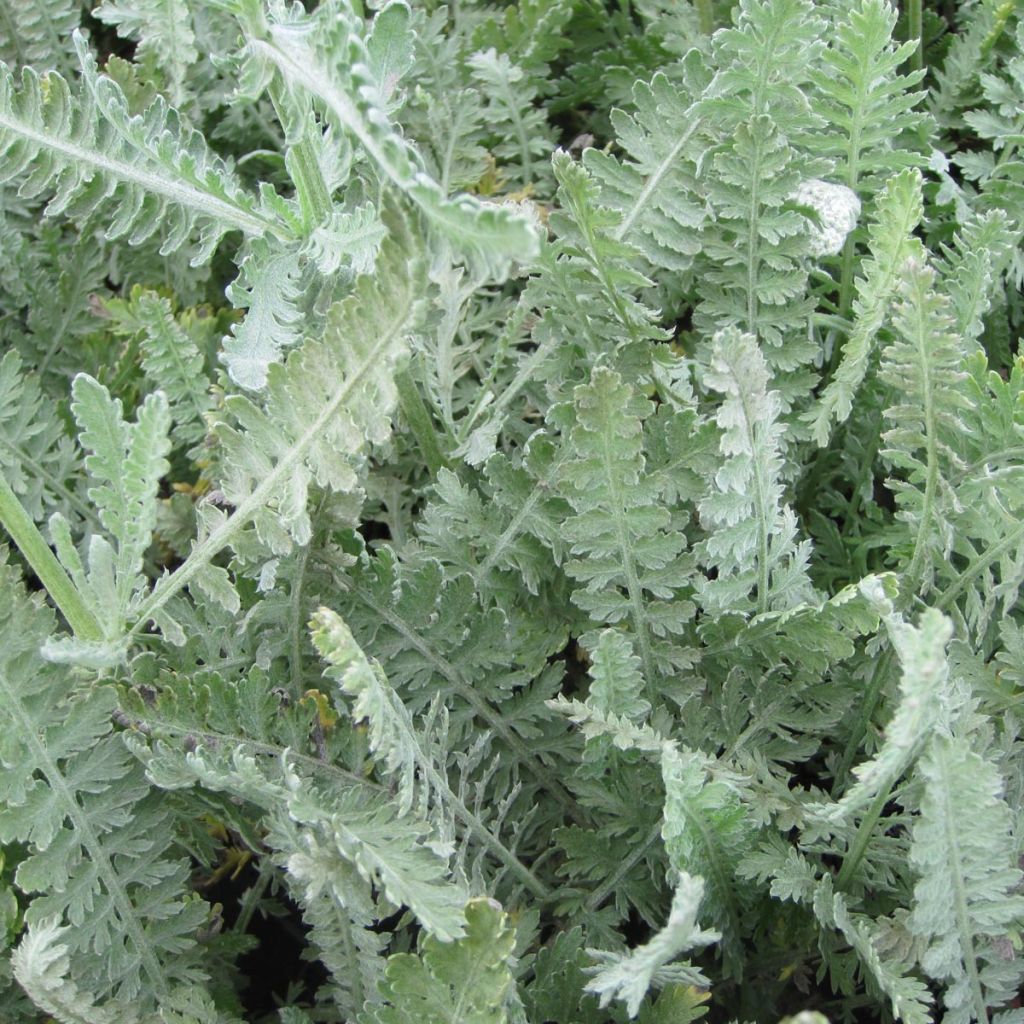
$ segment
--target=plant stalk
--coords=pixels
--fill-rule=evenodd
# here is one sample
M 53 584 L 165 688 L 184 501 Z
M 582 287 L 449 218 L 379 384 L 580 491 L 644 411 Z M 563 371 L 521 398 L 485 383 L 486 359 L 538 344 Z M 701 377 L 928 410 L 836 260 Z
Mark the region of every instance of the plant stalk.
M 870 843 L 873 831 L 888 801 L 891 791 L 891 785 L 886 784 L 879 791 L 863 817 L 835 881 L 836 888 L 844 892 L 864 856 Z
M 301 213 L 304 228 L 307 233 L 326 220 L 331 210 L 331 198 L 319 164 L 311 136 L 312 129 L 309 123 L 311 105 L 301 112 L 289 108 L 289 101 L 280 83 L 273 83 L 270 89 L 270 97 L 286 140 L 285 165 L 294 186 Z M 299 138 L 291 143 L 291 137 L 296 130 L 300 133 Z
M 395 375 L 395 382 L 399 406 L 414 437 L 426 464 L 432 475 L 436 476 L 439 470 L 448 465 L 448 460 L 441 446 L 429 411 L 407 366 Z
M 878 704 L 892 665 L 893 651 L 891 646 L 877 656 L 874 671 L 862 699 L 859 714 L 850 735 L 835 774 L 835 786 L 845 786 L 847 778 Z
M 908 33 L 908 40 L 916 42 L 916 47 L 910 58 L 912 69 L 916 71 L 924 68 L 923 42 L 923 10 L 922 0 L 908 0 L 907 5 Z
M 288 149 L 285 160 L 287 169 L 295 187 L 304 225 L 307 231 L 325 222 L 331 210 L 331 200 L 317 160 L 312 141 L 307 132 L 299 142 Z
M 702 33 L 709 35 L 713 33 L 715 28 L 715 24 L 713 4 L 713 0 L 695 0 L 695 5 L 698 15 L 700 29 Z
M 102 630 L 70 578 L 21 504 L 4 475 L 0 472 L 0 522 L 35 573 L 77 637 L 82 640 L 99 641 L 103 639 Z

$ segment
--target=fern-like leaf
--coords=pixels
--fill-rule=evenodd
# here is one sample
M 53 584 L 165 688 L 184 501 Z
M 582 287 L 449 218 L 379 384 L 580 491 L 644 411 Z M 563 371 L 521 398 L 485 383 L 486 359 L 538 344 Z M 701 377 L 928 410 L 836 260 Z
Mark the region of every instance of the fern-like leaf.
M 48 215 L 83 217 L 104 208 L 108 215 L 107 238 L 127 238 L 131 244 L 140 244 L 159 230 L 164 232 L 162 251 L 167 254 L 188 245 L 194 263 L 206 262 L 225 233 L 236 229 L 251 237 L 276 232 L 288 238 L 290 228 L 279 216 L 284 210 L 270 189 L 258 200 L 246 193 L 229 167 L 206 147 L 205 141 L 158 98 L 143 114 L 132 116 L 122 90 L 112 79 L 97 72 L 94 60 L 82 35 L 75 35 L 84 86 L 81 96 L 74 96 L 64 79 L 52 73 L 43 78 L 29 68 L 23 70 L 19 89 L 12 71 L 0 67 L 0 153 L 3 165 L 0 181 L 20 180 L 19 193 L 29 199 L 53 192 L 46 208 Z M 198 242 L 189 242 L 196 230 L 202 231 Z
M 435 484 L 436 500 L 426 507 L 420 519 L 418 534 L 426 552 L 460 572 L 468 572 L 480 592 L 494 595 L 504 608 L 506 596 L 516 595 L 521 584 L 533 595 L 539 595 L 552 562 L 561 563 L 565 548 L 560 527 L 567 514 L 567 503 L 553 488 L 567 455 L 539 430 L 523 447 L 521 458 L 515 461 L 501 453 L 494 453 L 484 465 L 483 476 L 476 487 L 463 483 L 453 471 L 440 469 Z
M 165 766 L 158 777 L 161 783 L 179 787 L 191 781 L 254 803 L 263 811 L 268 828 L 267 840 L 279 861 L 288 868 L 300 892 L 332 892 L 344 908 L 346 891 L 356 877 L 382 894 L 385 902 L 374 908 L 374 919 L 386 917 L 390 908 L 408 907 L 430 933 L 447 942 L 463 934 L 461 911 L 465 893 L 448 878 L 446 859 L 429 844 L 430 826 L 411 816 L 397 818 L 386 797 L 361 787 L 331 785 L 329 780 L 318 781 L 297 770 L 286 750 L 277 766 L 267 766 L 242 744 L 229 751 L 200 749 Z M 369 919 L 360 926 L 370 927 Z
M 660 759 L 665 798 L 661 832 L 671 864 L 676 870 L 702 876 L 706 886 L 705 913 L 721 935 L 724 966 L 728 974 L 739 979 L 743 973 L 741 942 L 744 923 L 744 898 L 742 885 L 737 876 L 740 859 L 754 839 L 754 830 L 737 792 L 726 782 L 713 777 L 710 760 L 695 752 L 680 750 L 670 742 L 662 746 Z
M 450 787 L 445 770 L 445 750 L 435 751 L 429 738 L 418 731 L 408 710 L 388 684 L 378 664 L 370 662 L 355 642 L 346 624 L 329 609 L 321 608 L 311 624 L 315 646 L 329 664 L 328 674 L 338 681 L 344 693 L 353 698 L 352 716 L 355 721 L 365 720 L 368 724 L 371 751 L 381 763 L 384 774 L 395 781 L 398 791 L 398 814 L 405 815 L 415 804 L 420 817 L 442 823 L 451 816 L 535 894 L 545 896 L 548 891 Z
M 127 300 L 111 300 L 106 303 L 106 312 L 113 318 L 115 330 L 120 334 L 137 340 L 142 350 L 142 367 L 147 380 L 166 395 L 173 425 L 171 433 L 176 444 L 189 448 L 198 444 L 207 433 L 206 417 L 213 405 L 203 354 L 189 329 L 196 319 L 175 315 L 169 300 L 150 290 L 135 287 Z
M 887 320 L 900 280 L 901 269 L 910 255 L 919 255 L 922 247 L 913 235 L 923 216 L 920 172 L 907 170 L 890 179 L 878 199 L 876 213 L 868 235 L 869 258 L 862 264 L 862 274 L 855 283 L 856 296 L 853 302 L 853 325 L 845 344 L 840 363 L 824 391 L 819 404 L 807 417 L 811 422 L 815 440 L 824 447 L 828 442 L 833 418 L 842 423 L 849 417 L 857 391 L 867 374 L 875 338 Z
M 227 289 L 227 296 L 235 306 L 247 308 L 247 315 L 224 341 L 222 358 L 233 381 L 247 390 L 260 390 L 266 385 L 268 366 L 278 361 L 282 351 L 295 345 L 299 341 L 301 316 L 298 306 L 300 267 L 295 253 L 264 243 L 254 246 L 242 264 L 239 276 Z
M 82 5 L 77 0 L 1 0 L 0 5 L 0 60 L 14 67 L 30 66 L 40 73 L 52 69 L 67 75 L 76 65 L 72 34 L 79 24 Z
M 60 940 L 70 929 L 60 926 L 56 920 L 50 919 L 30 928 L 12 955 L 11 962 L 15 976 L 35 1005 L 63 1024 L 136 1024 L 140 1019 L 138 1013 L 125 1004 L 97 1006 L 92 996 L 82 991 L 70 978 L 69 947 Z
M 235 507 L 233 521 L 252 518 L 262 539 L 274 552 L 284 553 L 294 541 L 303 545 L 311 536 L 306 497 L 312 483 L 339 491 L 354 490 L 359 478 L 354 461 L 369 442 L 383 443 L 390 433 L 390 413 L 396 401 L 393 380 L 394 364 L 403 354 L 408 334 L 418 315 L 417 267 L 394 248 L 373 277 L 361 277 L 351 297 L 331 308 L 321 338 L 310 339 L 293 351 L 286 362 L 269 364 L 263 405 L 242 396 L 231 396 L 225 406 L 238 427 L 223 423 L 216 431 L 224 450 L 220 481 L 222 490 Z
M 141 770 L 111 726 L 117 699 L 109 686 L 69 694 L 67 670 L 45 663 L 38 653 L 55 624 L 41 602 L 27 598 L 8 566 L 0 574 L 7 598 L 0 613 L 0 763 L 0 842 L 24 844 L 25 852 L 14 879 L 30 903 L 26 916 L 32 926 L 51 927 L 44 922 L 65 921 L 72 929 L 62 935 L 73 960 L 72 980 L 97 1001 L 110 996 L 150 1009 L 178 982 L 196 984 L 203 976 L 196 962 L 195 931 L 207 916 L 201 902 L 183 899 L 189 867 L 170 853 L 175 839 L 166 807 L 151 794 Z
M 628 636 L 615 630 L 605 629 L 596 634 L 590 653 L 591 664 L 590 669 L 591 681 L 587 704 L 603 715 L 615 715 L 636 719 L 643 719 L 650 710 L 650 704 L 642 697 L 644 686 L 640 662 L 634 652 Z
M 117 29 L 119 36 L 136 42 L 135 61 L 148 71 L 152 69 L 158 72 L 172 105 L 178 105 L 185 100 L 185 81 L 188 70 L 199 58 L 188 0 L 144 0 L 127 3 L 122 0 L 104 0 L 93 12 L 93 16 Z
M 72 411 L 79 426 L 79 440 L 88 453 L 84 462 L 92 485 L 87 493 L 107 534 L 91 536 L 87 550 L 87 571 L 72 541 L 69 524 L 58 511 L 49 521 L 58 556 L 103 630 L 103 641 L 87 642 L 66 638 L 47 645 L 49 657 L 102 665 L 118 660 L 124 653 L 126 626 L 149 587 L 144 571 L 144 556 L 152 541 L 157 515 L 157 492 L 161 480 L 168 470 L 170 416 L 167 400 L 162 392 L 151 393 L 140 406 L 134 425 L 124 421 L 121 400 L 112 398 L 106 388 L 87 375 L 81 374 L 74 379 Z
M 782 498 L 780 441 L 783 429 L 779 421 L 781 403 L 779 393 L 768 388 L 771 379 L 766 361 L 752 337 L 731 328 L 716 335 L 704 383 L 725 396 L 717 412 L 722 460 L 711 490 L 699 503 L 701 519 L 710 536 L 699 547 L 704 561 L 716 570 L 715 578 L 704 583 L 700 591 L 706 608 L 747 610 L 755 607 L 758 612 L 784 609 L 812 596 L 805 566 L 810 552 L 808 541 L 798 541 L 795 515 Z
M 702 250 L 706 279 L 698 323 L 716 330 L 733 325 L 754 335 L 764 346 L 770 364 L 791 372 L 814 355 L 798 337 L 811 307 L 807 289 L 808 223 L 791 200 L 803 179 L 817 177 L 818 165 L 795 148 L 822 124 L 802 90 L 822 49 L 823 24 L 809 0 L 749 0 L 740 5 L 735 27 L 715 34 L 715 54 L 720 70 L 698 108 L 716 142 L 709 156 L 704 188 L 714 216 L 703 237 Z
M 565 523 L 563 531 L 576 557 L 565 565 L 568 575 L 584 584 L 571 598 L 597 622 L 629 624 L 640 655 L 647 687 L 655 687 L 657 681 L 688 661 L 687 651 L 667 639 L 682 632 L 693 613 L 693 604 L 679 595 L 691 584 L 692 562 L 685 554 L 686 540 L 659 499 L 657 479 L 644 473 L 643 422 L 654 409 L 612 370 L 597 368 L 588 383 L 575 388 L 575 419 L 569 440 L 575 456 L 563 469 L 563 492 L 577 513 Z
M 371 273 L 387 231 L 376 208 L 368 201 L 352 209 L 334 209 L 326 222 L 315 229 L 310 238 L 311 255 L 320 271 L 326 275 L 332 274 L 343 266 L 356 275 Z
M 1019 990 L 1022 972 L 1019 964 L 1007 958 L 993 946 L 1018 930 L 1024 920 L 1024 898 L 1019 893 L 1021 880 L 1016 843 L 1011 839 L 1013 812 L 1001 796 L 1003 785 L 996 766 L 972 750 L 966 737 L 935 736 L 919 766 L 925 787 L 919 816 L 913 830 L 910 858 L 919 878 L 915 888 L 910 928 L 929 943 L 921 963 L 928 975 L 945 983 L 946 1020 L 960 1024 L 988 1019 L 988 1009 L 1006 1006 Z
M 894 1017 L 908 1024 L 931 1024 L 932 1016 L 930 1011 L 931 997 L 926 986 L 919 978 L 907 972 L 903 966 L 882 956 L 878 947 L 878 930 L 867 916 L 850 912 L 845 894 L 834 892 L 830 877 L 826 876 L 817 886 L 813 896 L 813 907 L 816 918 L 824 927 L 837 929 L 854 950 L 871 987 L 882 993 L 890 1003 Z
M 664 335 L 656 325 L 654 312 L 631 297 L 640 289 L 650 286 L 651 282 L 631 266 L 637 250 L 617 238 L 622 225 L 619 216 L 599 203 L 599 194 L 595 181 L 584 166 L 577 163 L 561 149 L 553 157 L 554 174 L 559 184 L 557 198 L 562 209 L 552 215 L 552 224 L 559 237 L 559 269 L 570 263 L 592 277 L 599 300 L 615 319 L 626 341 L 660 340 Z
M 594 148 L 584 153 L 584 165 L 601 185 L 601 202 L 621 214 L 615 235 L 639 250 L 653 267 L 664 267 L 676 271 L 688 269 L 700 248 L 700 233 L 709 215 L 696 183 L 700 147 L 694 103 L 706 84 L 707 72 L 695 50 L 686 64 L 687 76 L 681 86 L 659 72 L 649 83 L 639 82 L 633 88 L 633 112 L 613 111 L 612 118 L 617 140 L 625 152 L 622 159 Z
M 60 420 L 48 406 L 36 376 L 23 373 L 21 356 L 12 349 L 0 361 L 0 470 L 28 513 L 39 523 L 55 511 L 62 512 L 73 523 L 92 520 L 94 512 L 70 482 L 75 478 L 80 459 Z
M 652 986 L 662 987 L 671 983 L 707 987 L 709 983 L 699 970 L 690 966 L 670 963 L 681 954 L 691 950 L 698 950 L 719 940 L 719 933 L 699 928 L 697 920 L 704 889 L 703 879 L 682 872 L 676 885 L 668 920 L 663 928 L 644 945 L 624 954 L 587 950 L 601 966 L 588 972 L 594 975 L 586 986 L 586 991 L 598 995 L 601 1007 L 607 1006 L 613 998 L 623 1001 L 631 1019 L 638 1015 L 643 998 Z
M 962 130 L 964 126 L 964 111 L 979 94 L 979 76 L 991 68 L 996 44 L 1014 17 L 1015 5 L 1001 0 L 980 0 L 969 5 L 961 5 L 957 11 L 956 32 L 950 35 L 949 44 L 941 64 L 934 68 L 934 83 L 929 95 L 929 107 L 938 124 L 947 130 Z
M 953 698 L 945 649 L 951 634 L 951 624 L 936 609 L 929 609 L 915 628 L 891 614 L 887 626 L 902 668 L 899 690 L 899 703 L 886 728 L 884 739 L 875 757 L 854 769 L 856 780 L 839 801 L 822 809 L 822 816 L 831 824 L 839 824 L 861 810 L 880 793 L 886 794 L 919 755 L 936 729 L 947 726 Z
M 897 337 L 883 352 L 879 376 L 901 396 L 899 402 L 884 413 L 891 426 L 883 435 L 886 446 L 882 453 L 901 475 L 887 481 L 898 506 L 897 518 L 906 524 L 910 538 L 903 584 L 908 595 L 930 588 L 935 565 L 947 556 L 953 541 L 953 530 L 946 509 L 955 509 L 958 504 L 951 480 L 959 461 L 956 453 L 963 411 L 970 404 L 964 392 L 961 340 L 954 332 L 948 299 L 934 290 L 935 272 L 913 258 L 905 263 L 894 320 Z
M 809 140 L 812 148 L 835 161 L 833 175 L 866 200 L 871 199 L 889 177 L 909 166 L 921 163 L 923 158 L 906 147 L 907 134 L 920 128 L 924 116 L 913 111 L 924 95 L 913 88 L 925 77 L 922 69 L 898 73 L 915 48 L 912 40 L 897 45 L 892 39 L 898 13 L 889 0 L 859 0 L 849 6 L 838 20 L 829 47 L 823 52 L 820 66 L 813 69 L 811 77 L 817 91 L 817 107 L 837 133 L 825 132 Z
M 421 210 L 430 224 L 470 261 L 478 275 L 505 277 L 512 261 L 528 262 L 537 253 L 538 233 L 528 219 L 509 208 L 483 202 L 468 194 L 449 199 L 440 185 L 427 173 L 420 152 L 396 130 L 380 100 L 383 92 L 373 73 L 374 62 L 369 55 L 361 21 L 342 5 L 325 8 L 319 18 L 296 24 L 263 26 L 263 32 L 256 28 L 250 51 L 276 67 L 287 83 L 304 88 L 323 103 L 341 127 L 358 141 L 382 178 L 401 191 Z
M 439 693 L 451 710 L 453 744 L 471 743 L 474 723 L 492 733 L 494 745 L 516 763 L 518 776 L 531 786 L 537 785 L 571 815 L 579 814 L 558 775 L 556 763 L 563 755 L 558 734 L 549 734 L 543 727 L 544 699 L 553 696 L 562 673 L 546 669 L 547 652 L 516 649 L 508 618 L 497 607 L 481 604 L 470 576 L 447 577 L 440 563 L 428 560 L 404 567 L 387 546 L 371 559 L 366 557 L 339 579 L 344 618 L 362 649 L 374 651 L 391 684 L 414 715 L 425 712 Z M 532 667 L 525 671 L 520 656 Z
M 240 395 L 229 398 L 225 407 L 235 422 L 218 424 L 216 434 L 222 445 L 221 490 L 235 507 L 230 517 L 208 507 L 206 530 L 178 571 L 163 579 L 139 610 L 137 625 L 157 615 L 165 628 L 174 628 L 160 612 L 174 595 L 209 572 L 211 559 L 252 524 L 262 545 L 277 553 L 287 553 L 295 543 L 305 545 L 312 535 L 307 499 L 312 484 L 338 491 L 354 491 L 359 484 L 358 461 L 368 442 L 384 442 L 390 433 L 390 412 L 395 402 L 393 367 L 404 351 L 406 338 L 419 313 L 417 263 L 408 259 L 396 245 L 381 259 L 376 276 L 359 278 L 352 296 L 330 308 L 322 337 L 310 339 L 292 352 L 286 363 L 271 363 L 263 404 Z
M 999 209 L 971 218 L 955 235 L 951 243 L 942 247 L 943 257 L 937 268 L 942 290 L 950 297 L 956 334 L 962 338 L 962 346 L 966 352 L 972 343 L 981 339 L 985 327 L 984 318 L 996 299 L 1015 240 L 1015 232 L 1005 213 Z
M 550 182 L 549 159 L 553 146 L 544 111 L 535 104 L 537 89 L 530 84 L 522 68 L 512 63 L 507 54 L 497 52 L 493 47 L 472 55 L 468 63 L 488 100 L 484 113 L 488 123 L 488 134 L 497 140 L 491 152 L 504 164 L 517 163 L 523 186 L 543 186 Z
M 488 899 L 474 899 L 467 904 L 465 910 L 465 936 L 453 943 L 443 943 L 430 936 L 426 939 L 419 954 L 397 954 L 389 959 L 380 991 L 381 1004 L 367 1008 L 358 1018 L 360 1024 L 424 1024 L 428 1021 L 458 1021 L 464 1024 L 504 1024 L 508 1020 L 506 1005 L 513 983 L 510 962 L 515 943 L 515 932 L 499 905 Z

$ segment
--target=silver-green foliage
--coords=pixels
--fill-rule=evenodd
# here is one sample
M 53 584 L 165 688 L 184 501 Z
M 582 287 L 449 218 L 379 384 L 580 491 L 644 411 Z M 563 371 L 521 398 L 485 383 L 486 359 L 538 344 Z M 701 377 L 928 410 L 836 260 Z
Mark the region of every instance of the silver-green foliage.
M 114 80 L 97 72 L 95 60 L 80 34 L 76 43 L 81 65 L 81 85 L 76 91 L 58 74 L 41 75 L 26 66 L 19 76 L 6 67 L 0 69 L 0 145 L 4 158 L 3 182 L 17 181 L 19 194 L 26 198 L 48 197 L 47 214 L 84 218 L 104 207 L 108 215 L 107 238 L 127 238 L 130 244 L 140 244 L 160 231 L 164 254 L 187 245 L 194 262 L 207 260 L 225 233 L 234 230 L 256 237 L 273 230 L 287 236 L 271 188 L 260 199 L 246 192 L 231 169 L 210 151 L 202 137 L 158 98 L 143 114 L 131 114 L 125 95 Z
M 0 556 L 0 1019 L 86 1024 L 311 1024 L 661 1024 L 713 1020 L 1016 1024 L 1022 971 L 1024 455 L 1024 357 L 1020 356 L 1024 17 L 1011 1 L 898 6 L 890 0 L 636 0 L 477 0 L 446 4 L 400 0 L 103 0 L 0 0 L 0 527 L 14 545 Z M 282 940 L 282 966 L 263 1005 L 245 953 L 272 931 Z
M 179 984 L 195 984 L 203 980 L 194 933 L 208 913 L 202 902 L 183 893 L 188 863 L 174 847 L 173 820 L 168 808 L 147 783 L 142 770 L 113 729 L 111 716 L 118 702 L 111 686 L 76 692 L 68 687 L 67 671 L 42 659 L 39 649 L 53 630 L 52 612 L 24 592 L 13 568 L 7 563 L 2 569 L 6 600 L 0 629 L 3 637 L 0 685 L 3 694 L 2 765 L 3 810 L 0 814 L 0 840 L 25 845 L 14 880 L 23 893 L 35 893 L 26 921 L 37 942 L 24 945 L 16 972 L 41 971 L 58 922 L 67 921 L 62 944 L 68 957 L 60 986 L 76 985 L 87 1002 L 113 997 L 146 1013 Z
M 71 34 L 80 23 L 81 5 L 75 0 L 5 0 L 0 7 L 0 59 L 12 66 L 32 66 L 41 71 L 52 69 L 64 72 L 75 65 Z

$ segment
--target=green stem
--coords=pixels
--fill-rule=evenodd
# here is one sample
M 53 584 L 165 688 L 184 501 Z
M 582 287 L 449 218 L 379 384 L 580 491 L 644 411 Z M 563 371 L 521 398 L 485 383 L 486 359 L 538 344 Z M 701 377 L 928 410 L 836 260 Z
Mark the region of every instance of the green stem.
M 912 70 L 920 70 L 924 68 L 923 45 L 923 23 L 922 0 L 907 0 L 908 40 L 916 42 L 916 47 L 910 59 Z
M 893 651 L 890 647 L 877 657 L 873 674 L 861 702 L 859 714 L 845 748 L 835 775 L 835 783 L 836 787 L 844 784 L 878 704 L 885 683 L 892 663 Z
M 306 640 L 305 622 L 308 617 L 303 612 L 303 586 L 312 543 L 307 543 L 298 554 L 295 574 L 291 586 L 289 614 L 289 649 L 290 671 L 294 693 L 303 693 L 303 645 Z
M 695 4 L 698 14 L 700 29 L 702 33 L 710 35 L 714 32 L 715 24 L 713 5 L 713 0 L 695 0 Z
M 331 210 L 331 198 L 317 158 L 316 150 L 311 135 L 313 129 L 308 122 L 312 106 L 306 99 L 304 111 L 295 109 L 295 101 L 289 99 L 281 85 L 276 82 L 270 86 L 269 94 L 279 122 L 284 130 L 287 142 L 296 129 L 301 134 L 295 142 L 288 145 L 285 155 L 285 165 L 294 186 L 301 213 L 303 225 L 307 233 L 326 220 Z
M 975 557 L 946 590 L 935 606 L 939 610 L 945 612 L 950 608 L 968 586 L 992 564 L 1008 553 L 1015 550 L 1024 538 L 1024 522 L 1020 522 L 1016 528 L 999 542 Z
M 849 321 L 851 317 L 854 293 L 855 249 L 855 243 L 852 234 L 845 241 L 842 255 L 840 279 L 838 315 L 845 321 Z M 839 344 L 837 339 L 832 352 L 830 370 L 833 372 L 841 357 L 842 348 Z
M 234 925 L 231 930 L 235 935 L 241 935 L 246 933 L 254 913 L 267 888 L 272 880 L 275 868 L 268 858 L 261 859 L 258 878 L 243 895 L 241 909 Z
M 307 132 L 302 139 L 288 149 L 285 158 L 286 167 L 295 187 L 304 225 L 307 231 L 325 222 L 331 210 L 331 202 L 327 187 L 317 160 L 312 141 Z
M 635 845 L 631 851 L 621 858 L 615 870 L 591 895 L 588 899 L 583 913 L 590 914 L 597 910 L 618 886 L 634 867 L 641 861 L 651 847 L 655 845 L 662 835 L 662 823 L 660 819 L 642 842 Z
M 407 367 L 395 375 L 395 382 L 399 406 L 415 439 L 426 464 L 432 475 L 436 476 L 439 470 L 448 465 L 448 461 L 439 441 L 431 415 Z
M 845 890 L 866 852 L 871 840 L 874 829 L 888 801 L 892 785 L 886 784 L 880 790 L 872 802 L 861 821 L 859 828 L 845 857 L 835 882 L 836 888 L 841 891 Z
M 82 640 L 99 641 L 103 639 L 102 630 L 77 589 L 24 509 L 4 475 L 0 472 L 0 522 L 37 576 L 77 637 Z

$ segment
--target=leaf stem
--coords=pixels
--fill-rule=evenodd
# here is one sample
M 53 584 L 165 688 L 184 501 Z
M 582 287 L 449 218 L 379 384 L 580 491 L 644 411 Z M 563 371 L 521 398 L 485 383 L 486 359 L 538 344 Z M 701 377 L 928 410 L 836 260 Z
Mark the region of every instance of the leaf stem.
M 890 647 L 876 659 L 874 671 L 860 705 L 860 711 L 845 748 L 835 775 L 835 782 L 837 786 L 844 783 L 875 711 L 892 663 L 893 651 Z
M 915 71 L 924 69 L 923 44 L 923 19 L 922 0 L 907 0 L 908 40 L 916 42 L 916 47 L 910 58 L 912 67 Z
M 886 784 L 879 791 L 865 813 L 845 857 L 835 882 L 836 888 L 841 891 L 845 890 L 868 849 L 874 829 L 888 801 L 891 791 L 891 784 Z
M 286 141 L 290 142 L 285 153 L 285 165 L 294 186 L 302 217 L 304 230 L 308 233 L 325 221 L 330 213 L 332 204 L 329 191 L 320 166 L 312 139 L 315 123 L 310 123 L 312 105 L 307 99 L 303 110 L 297 109 L 298 101 L 290 100 L 284 88 L 276 81 L 270 88 L 270 97 L 279 121 L 285 133 Z M 297 122 L 301 135 L 293 142 L 288 138 Z
M 295 187 L 305 229 L 308 232 L 326 221 L 331 211 L 331 199 L 307 130 L 302 139 L 288 149 L 285 158 L 286 167 Z
M 395 375 L 395 382 L 399 407 L 415 439 L 421 454 L 432 476 L 436 476 L 440 469 L 449 465 L 448 461 L 437 435 L 431 415 L 407 366 Z
M 0 472 L 0 522 L 33 570 L 77 637 L 82 640 L 100 641 L 104 638 L 101 628 L 76 587 L 40 533 L 33 520 L 24 509 L 4 475 Z
M 268 886 L 273 879 L 274 871 L 274 865 L 266 858 L 261 858 L 258 878 L 244 893 L 241 900 L 241 909 L 235 923 L 231 928 L 231 932 L 236 935 L 242 935 L 246 933 L 254 913 Z
M 715 29 L 715 22 L 713 4 L 713 0 L 695 0 L 695 4 L 698 14 L 699 24 L 701 32 L 708 35 L 712 34 Z

